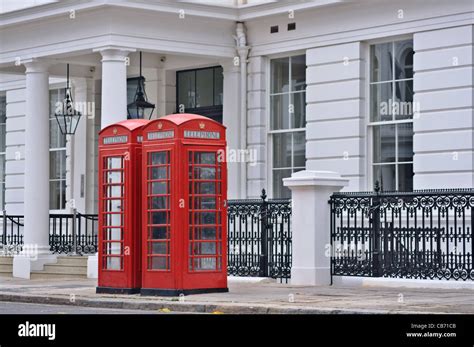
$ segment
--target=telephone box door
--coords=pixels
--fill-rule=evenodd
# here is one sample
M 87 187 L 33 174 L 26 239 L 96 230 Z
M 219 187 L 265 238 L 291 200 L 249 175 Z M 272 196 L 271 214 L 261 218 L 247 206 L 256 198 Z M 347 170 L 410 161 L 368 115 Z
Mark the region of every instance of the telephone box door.
M 183 257 L 186 261 L 183 271 L 183 288 L 227 288 L 227 282 L 227 257 L 226 242 L 227 232 L 225 203 L 227 198 L 226 193 L 226 167 L 224 158 L 225 152 L 223 148 L 215 146 L 191 146 L 186 147 L 186 160 L 183 160 L 184 167 L 183 171 L 187 180 L 185 196 L 189 196 L 188 207 L 188 217 L 185 224 L 188 232 L 184 242 L 188 245 L 182 248 L 185 253 Z
M 173 147 L 169 145 L 154 145 L 150 148 L 144 148 L 143 155 L 144 169 L 143 174 L 145 182 L 142 187 L 142 196 L 144 197 L 143 220 L 145 231 L 142 251 L 143 271 L 147 273 L 143 278 L 143 288 L 175 288 L 176 282 L 177 259 L 173 259 L 177 240 L 174 225 L 175 211 L 171 208 L 175 203 L 175 187 L 176 179 L 171 179 L 176 175 L 174 166 L 175 160 Z

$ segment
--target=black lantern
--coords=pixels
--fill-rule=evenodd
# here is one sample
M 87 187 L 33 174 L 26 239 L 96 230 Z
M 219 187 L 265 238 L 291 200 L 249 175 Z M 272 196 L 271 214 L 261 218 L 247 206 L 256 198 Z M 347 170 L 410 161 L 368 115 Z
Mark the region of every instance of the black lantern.
M 72 92 L 69 83 L 69 64 L 67 64 L 67 85 L 65 91 L 65 98 L 61 106 L 61 111 L 54 113 L 59 126 L 61 133 L 65 135 L 71 135 L 75 134 L 80 118 L 82 115 L 79 111 L 75 110 L 73 106 Z
M 142 52 L 139 53 L 140 65 L 140 75 L 138 81 L 137 90 L 133 102 L 127 105 L 128 119 L 151 119 L 152 114 L 155 108 L 155 105 L 149 102 L 145 90 L 144 82 L 144 78 L 142 75 Z

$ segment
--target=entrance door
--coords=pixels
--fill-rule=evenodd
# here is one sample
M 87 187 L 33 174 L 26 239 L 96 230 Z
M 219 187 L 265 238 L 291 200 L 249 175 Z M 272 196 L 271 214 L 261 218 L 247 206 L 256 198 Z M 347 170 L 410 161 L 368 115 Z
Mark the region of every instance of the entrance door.
M 144 265 L 143 288 L 174 288 L 175 284 L 174 274 L 177 266 L 176 261 L 173 257 L 176 240 L 174 233 L 173 222 L 174 214 L 171 209 L 174 197 L 171 177 L 172 178 L 174 173 L 171 148 L 164 147 L 159 149 L 155 148 L 146 151 L 143 155 L 146 162 L 146 172 L 142 172 L 145 176 L 146 182 L 143 195 L 145 200 L 144 203 L 144 232 L 143 237 L 146 241 L 142 250 L 144 257 Z
M 220 152 L 216 149 L 211 147 L 205 148 L 200 147 L 199 149 L 189 148 L 187 152 L 186 169 L 188 180 L 186 187 L 189 198 L 188 204 L 189 208 L 187 222 L 188 237 L 184 242 L 188 244 L 184 249 L 186 253 L 184 259 L 187 259 L 183 280 L 183 288 L 210 288 L 223 285 L 218 281 L 226 279 L 226 272 L 221 270 L 227 267 L 225 246 L 226 234 L 226 219 L 224 203 L 226 189 L 223 179 L 226 175 L 225 166 L 220 157 Z

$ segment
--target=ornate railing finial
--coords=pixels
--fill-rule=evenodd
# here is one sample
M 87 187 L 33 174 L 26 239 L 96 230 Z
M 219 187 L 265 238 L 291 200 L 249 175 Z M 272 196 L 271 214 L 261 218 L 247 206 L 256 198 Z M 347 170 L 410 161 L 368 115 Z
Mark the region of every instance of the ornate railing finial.
M 267 198 L 266 191 L 265 189 L 262 189 L 261 199 L 264 200 Z

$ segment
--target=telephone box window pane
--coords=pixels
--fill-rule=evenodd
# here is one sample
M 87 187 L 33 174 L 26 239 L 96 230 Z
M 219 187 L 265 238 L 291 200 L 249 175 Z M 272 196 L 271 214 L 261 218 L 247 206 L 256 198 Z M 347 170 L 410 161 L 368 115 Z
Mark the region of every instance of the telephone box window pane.
M 166 226 L 162 226 L 160 227 L 151 227 L 151 239 L 167 239 L 168 237 L 167 228 Z
M 114 226 L 118 227 L 122 226 L 122 214 L 107 214 L 105 217 L 105 226 Z
M 216 213 L 214 212 L 195 212 L 195 223 L 193 224 L 216 224 Z
M 194 239 L 197 240 L 215 240 L 216 238 L 216 228 L 214 227 L 205 227 L 199 228 L 201 227 L 197 227 L 195 228 Z
M 151 170 L 151 178 L 152 180 L 161 179 L 165 179 L 169 176 L 168 175 L 167 173 L 168 169 L 165 165 L 164 167 L 152 167 Z
M 196 152 L 194 158 L 194 164 L 215 164 L 216 162 L 216 153 L 214 152 Z
M 152 257 L 151 260 L 151 269 L 162 270 L 166 270 L 167 268 L 167 257 Z
M 216 177 L 216 169 L 213 167 L 194 167 L 194 178 L 197 179 L 215 179 Z
M 121 243 L 119 242 L 108 242 L 107 245 L 107 250 L 106 254 L 111 255 L 120 255 L 122 254 L 122 250 Z
M 164 196 L 159 196 L 155 197 L 152 197 L 150 198 L 151 204 L 150 208 L 153 209 L 167 209 L 168 207 L 168 197 Z
M 169 220 L 169 212 L 165 211 L 163 212 L 151 212 L 150 215 L 150 224 L 155 224 L 153 225 L 162 224 L 167 224 Z
M 151 165 L 160 165 L 167 164 L 167 152 L 155 152 L 151 153 Z
M 107 169 L 121 169 L 122 167 L 122 157 L 108 157 L 107 160 Z
M 195 183 L 194 193 L 197 194 L 216 194 L 216 186 L 215 182 L 197 182 L 199 183 Z
M 190 198 L 190 206 L 192 206 L 197 210 L 215 210 L 216 208 L 216 198 L 214 197 L 201 197 L 198 196 Z M 192 204 L 193 200 L 194 202 L 194 207 Z
M 122 186 L 120 185 L 115 185 L 113 186 L 109 186 L 105 189 L 107 189 L 107 194 L 105 195 L 109 198 L 121 198 L 122 196 Z
M 107 200 L 103 203 L 105 203 L 105 212 L 116 212 L 118 213 L 122 211 L 122 200 L 116 199 L 118 200 Z
M 106 183 L 111 184 L 123 183 L 122 182 L 122 172 L 118 171 L 108 171 L 110 172 L 106 172 Z
M 121 258 L 119 257 L 107 257 L 106 265 L 106 269 L 109 270 L 120 270 L 121 268 Z
M 202 258 L 195 258 L 194 261 L 194 270 L 216 270 L 216 258 L 212 257 L 204 257 Z
M 153 242 L 149 243 L 149 254 L 168 254 L 167 243 L 168 242 Z
M 168 193 L 168 187 L 167 189 L 168 183 L 166 182 L 152 182 L 151 185 L 151 192 L 153 195 L 166 194 Z
M 119 228 L 112 228 L 110 229 L 106 229 L 106 240 L 109 241 L 120 241 L 122 240 L 122 236 L 121 229 Z
M 216 243 L 214 242 L 195 242 L 194 245 L 194 249 L 193 254 L 196 255 L 212 255 L 216 254 Z

